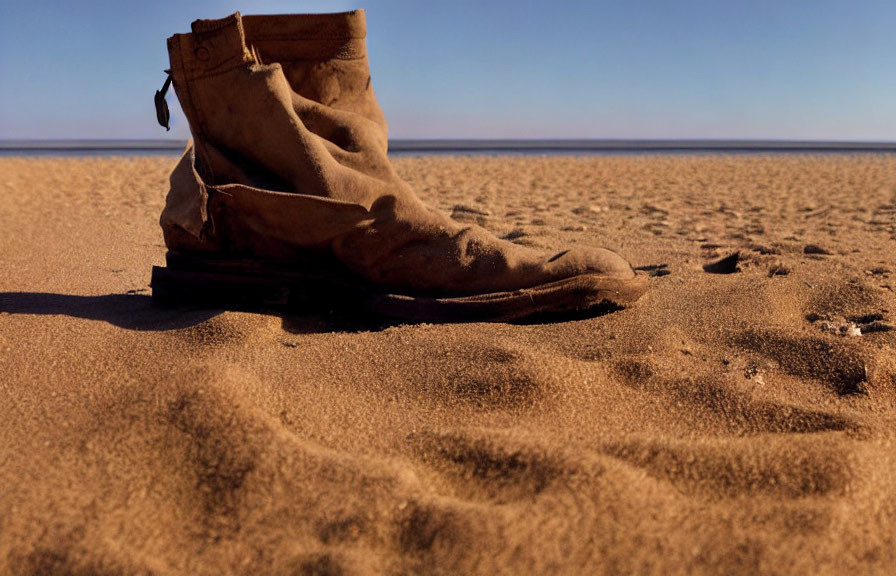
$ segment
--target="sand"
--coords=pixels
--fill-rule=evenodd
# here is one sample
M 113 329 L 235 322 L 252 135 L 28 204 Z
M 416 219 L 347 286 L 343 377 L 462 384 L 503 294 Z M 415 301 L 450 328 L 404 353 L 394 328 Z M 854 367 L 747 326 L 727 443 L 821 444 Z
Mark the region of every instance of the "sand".
M 565 323 L 425 325 L 364 329 L 318 314 L 153 309 L 148 286 L 151 265 L 164 263 L 164 248 L 157 223 L 173 158 L 0 159 L 0 574 L 271 574 L 892 573 L 896 566 L 896 227 L 896 156 L 692 156 L 400 158 L 396 168 L 431 205 L 520 243 L 554 249 L 574 244 L 606 246 L 655 274 L 648 293 L 634 306 L 610 314 Z

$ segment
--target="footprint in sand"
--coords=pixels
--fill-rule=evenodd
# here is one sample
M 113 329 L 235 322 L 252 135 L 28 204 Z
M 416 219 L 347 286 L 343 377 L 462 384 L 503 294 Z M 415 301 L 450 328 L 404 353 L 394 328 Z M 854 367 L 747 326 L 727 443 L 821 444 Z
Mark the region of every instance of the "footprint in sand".
M 767 399 L 737 387 L 729 380 L 721 376 L 703 375 L 685 378 L 667 375 L 668 368 L 647 360 L 627 359 L 616 362 L 614 371 L 623 385 L 662 398 L 661 406 L 677 407 L 675 413 L 679 419 L 686 418 L 693 419 L 692 427 L 715 429 L 725 433 L 744 434 L 805 434 L 858 429 L 858 424 L 849 417 L 826 411 L 809 409 L 774 399 Z
M 832 341 L 826 338 L 812 336 L 784 334 L 774 330 L 748 329 L 734 337 L 736 344 L 746 349 L 754 351 L 777 362 L 783 371 L 794 376 L 813 379 L 821 383 L 840 397 L 866 393 L 868 373 L 866 360 L 861 351 L 841 341 Z
M 758 445 L 754 441 L 741 439 L 716 439 L 696 441 L 654 440 L 635 440 L 605 444 L 600 447 L 601 452 L 643 469 L 653 478 L 672 484 L 687 494 L 697 494 L 712 500 L 762 495 L 781 498 L 798 499 L 814 496 L 843 496 L 858 479 L 850 463 L 849 452 L 842 438 L 804 436 L 798 439 L 784 438 L 769 439 Z
M 481 430 L 458 430 L 446 432 L 425 432 L 414 435 L 410 440 L 418 457 L 430 469 L 446 478 L 453 496 L 469 500 L 503 503 L 536 497 L 565 472 L 561 459 L 545 447 L 525 443 L 508 435 L 492 433 Z

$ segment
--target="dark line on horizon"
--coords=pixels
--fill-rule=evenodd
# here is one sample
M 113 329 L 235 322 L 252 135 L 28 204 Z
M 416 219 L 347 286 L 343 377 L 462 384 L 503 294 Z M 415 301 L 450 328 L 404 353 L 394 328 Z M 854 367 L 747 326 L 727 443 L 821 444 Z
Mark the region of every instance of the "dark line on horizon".
M 793 151 L 818 152 L 896 152 L 896 141 L 775 140 L 697 139 L 448 139 L 394 139 L 389 142 L 389 152 L 432 152 L 571 151 L 593 152 L 695 151 L 770 152 Z M 186 141 L 175 140 L 0 140 L 0 150 L 8 152 L 51 151 L 75 152 L 116 151 L 181 151 L 186 145 Z
M 456 150 L 495 151 L 507 150 L 512 151 L 540 150 L 557 151 L 688 151 L 753 151 L 896 151 L 896 142 L 854 141 L 753 140 L 684 139 L 680 140 L 622 139 L 597 139 L 593 140 L 575 139 L 563 140 L 559 139 L 527 140 L 422 140 L 398 140 L 390 141 L 390 151 L 452 151 Z

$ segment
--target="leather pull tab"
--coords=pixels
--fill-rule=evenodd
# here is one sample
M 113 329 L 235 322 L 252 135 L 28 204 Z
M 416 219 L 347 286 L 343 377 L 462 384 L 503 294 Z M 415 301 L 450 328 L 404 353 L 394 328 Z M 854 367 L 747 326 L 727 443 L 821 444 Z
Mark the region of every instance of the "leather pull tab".
M 166 131 L 170 131 L 170 111 L 165 97 L 172 81 L 170 70 L 165 70 L 167 77 L 161 89 L 156 91 L 155 96 L 155 104 L 157 119 L 160 125 L 166 129 Z

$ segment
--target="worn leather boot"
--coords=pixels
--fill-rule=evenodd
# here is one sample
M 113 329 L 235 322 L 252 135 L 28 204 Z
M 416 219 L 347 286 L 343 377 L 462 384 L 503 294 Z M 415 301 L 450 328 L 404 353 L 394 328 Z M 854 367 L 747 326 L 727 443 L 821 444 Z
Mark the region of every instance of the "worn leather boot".
M 498 239 L 480 227 L 460 224 L 425 206 L 396 174 L 387 157 L 387 126 L 371 85 L 365 42 L 365 17 L 361 10 L 337 14 L 231 17 L 193 22 L 191 34 L 178 34 L 167 40 L 173 84 L 194 139 L 171 175 L 171 187 L 161 221 L 168 252 L 168 267 L 153 269 L 153 298 L 160 303 L 188 301 L 213 305 L 262 301 L 285 296 L 327 300 L 326 306 L 343 306 L 413 321 L 515 320 L 538 314 L 585 310 L 603 303 L 624 304 L 640 297 L 647 281 L 615 253 L 602 249 L 570 249 L 549 255 Z

